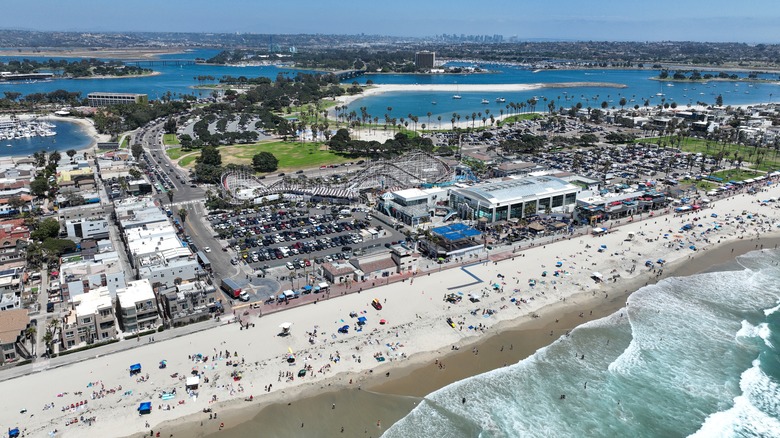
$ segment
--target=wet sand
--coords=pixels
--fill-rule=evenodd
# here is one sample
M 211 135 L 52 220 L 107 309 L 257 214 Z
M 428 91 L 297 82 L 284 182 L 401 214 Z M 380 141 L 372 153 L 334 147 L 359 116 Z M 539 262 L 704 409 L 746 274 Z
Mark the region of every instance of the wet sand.
M 188 436 L 242 438 L 256 436 L 261 427 L 265 437 L 375 437 L 407 414 L 428 394 L 457 381 L 521 361 L 581 324 L 607 316 L 623 308 L 630 294 L 645 285 L 645 279 L 637 279 L 631 282 L 618 285 L 627 291 L 616 292 L 606 300 L 601 295 L 578 304 L 556 303 L 541 310 L 539 318 L 520 322 L 508 321 L 497 326 L 492 334 L 473 343 L 462 345 L 456 352 L 450 349 L 423 355 L 411 364 L 392 370 L 390 376 L 376 375 L 362 383 L 361 388 L 323 388 L 323 393 L 299 400 L 292 394 L 289 399 L 251 407 L 233 412 L 224 420 L 230 426 L 219 432 L 218 422 L 207 420 L 200 431 L 193 431 L 185 426 L 174 431 L 174 436 Z M 765 249 L 775 249 L 780 242 L 780 237 L 757 240 L 738 240 L 707 251 L 707 255 L 679 261 L 666 267 L 662 278 L 694 275 L 698 273 L 737 269 L 735 257 L 757 249 L 762 243 Z M 381 427 L 377 427 L 377 420 L 381 420 Z M 444 365 L 440 369 L 437 362 Z

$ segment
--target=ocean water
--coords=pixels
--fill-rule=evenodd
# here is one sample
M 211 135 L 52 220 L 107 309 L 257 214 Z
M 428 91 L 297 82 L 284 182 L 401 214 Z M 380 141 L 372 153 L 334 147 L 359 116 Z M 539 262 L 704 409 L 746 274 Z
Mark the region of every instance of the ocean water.
M 430 394 L 410 414 L 387 430 L 384 437 L 695 437 L 780 437 L 780 293 L 777 285 L 780 280 L 780 253 L 756 252 L 738 258 L 741 269 L 668 279 L 638 291 L 630 297 L 628 307 L 604 319 L 588 322 L 520 363 L 457 382 Z

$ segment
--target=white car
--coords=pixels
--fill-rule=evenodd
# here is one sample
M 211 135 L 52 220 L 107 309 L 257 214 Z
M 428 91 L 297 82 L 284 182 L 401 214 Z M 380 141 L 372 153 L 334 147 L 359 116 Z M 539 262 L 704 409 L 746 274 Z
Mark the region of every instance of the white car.
M 204 247 L 203 249 L 206 253 L 210 253 L 211 252 L 211 248 L 209 247 Z

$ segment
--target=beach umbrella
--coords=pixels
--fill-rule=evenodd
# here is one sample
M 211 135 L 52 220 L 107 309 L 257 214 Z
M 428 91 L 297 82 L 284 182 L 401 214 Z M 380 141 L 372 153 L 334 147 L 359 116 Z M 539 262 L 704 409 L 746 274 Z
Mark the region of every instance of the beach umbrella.
M 599 248 L 606 249 L 607 247 L 607 245 L 603 244 L 599 246 L 601 247 Z
M 280 323 L 279 328 L 280 328 L 284 330 L 288 330 L 291 328 L 292 324 L 293 323 L 287 322 L 285 322 L 281 324 Z
M 380 325 L 382 325 L 386 324 L 387 321 L 384 319 L 380 319 L 380 322 L 379 320 Z
M 557 261 L 555 266 L 558 267 L 562 267 L 562 265 L 563 265 L 561 261 Z

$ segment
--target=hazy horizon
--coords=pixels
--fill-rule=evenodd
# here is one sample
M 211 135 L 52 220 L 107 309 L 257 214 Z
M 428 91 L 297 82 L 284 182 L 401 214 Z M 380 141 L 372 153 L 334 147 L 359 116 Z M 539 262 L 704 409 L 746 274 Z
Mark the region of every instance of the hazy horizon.
M 273 3 L 273 7 L 251 0 L 225 0 L 217 2 L 202 0 L 139 0 L 113 3 L 107 8 L 102 0 L 41 0 L 34 2 L 16 2 L 5 5 L 0 21 L 0 29 L 38 31 L 95 32 L 179 32 L 214 33 L 379 35 L 401 37 L 428 37 L 441 34 L 503 35 L 505 39 L 572 41 L 684 41 L 762 43 L 779 43 L 780 37 L 776 24 L 780 18 L 780 2 L 761 0 L 750 2 L 749 7 L 735 8 L 734 3 L 723 0 L 711 0 L 705 3 L 677 2 L 666 0 L 639 3 L 614 0 L 601 0 L 596 3 L 573 0 L 560 0 L 552 5 L 514 0 L 495 0 L 485 7 L 478 3 L 462 0 L 420 2 L 411 0 L 397 0 L 392 3 L 376 3 L 347 0 L 336 2 L 308 0 Z

